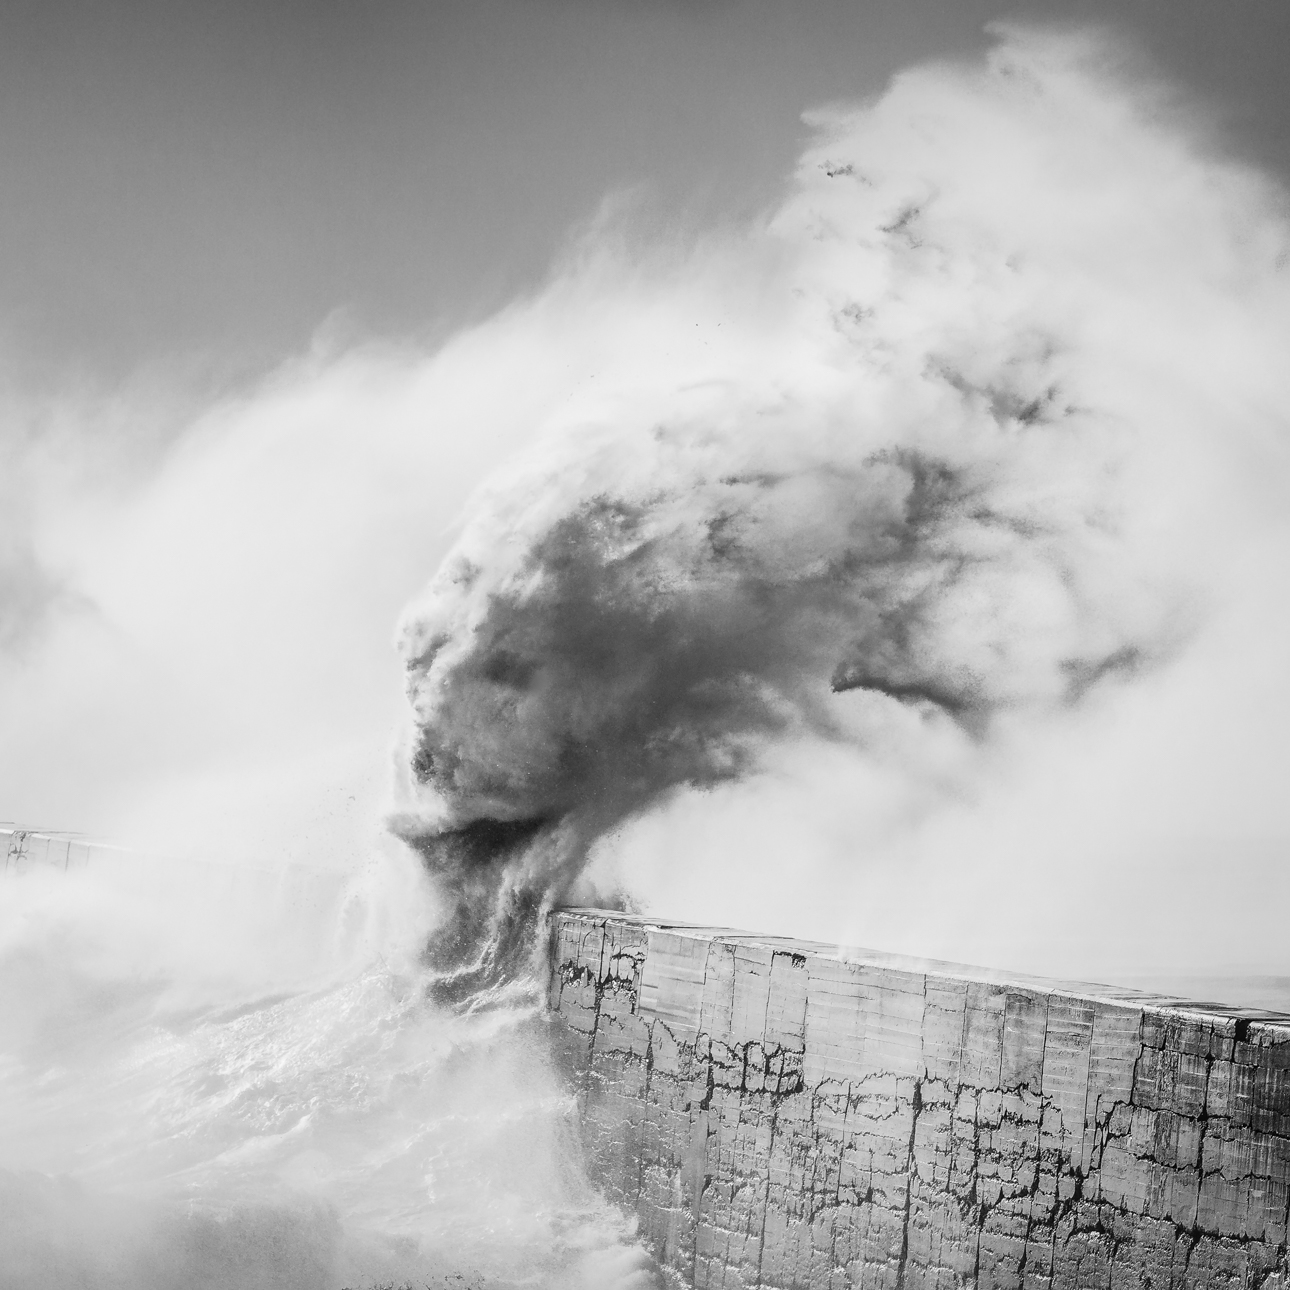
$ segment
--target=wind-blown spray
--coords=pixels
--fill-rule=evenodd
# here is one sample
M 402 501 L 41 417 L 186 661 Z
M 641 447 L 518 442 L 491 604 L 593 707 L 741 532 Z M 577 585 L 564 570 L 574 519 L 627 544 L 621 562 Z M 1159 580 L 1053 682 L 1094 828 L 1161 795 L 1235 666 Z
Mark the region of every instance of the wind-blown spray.
M 937 68 L 906 74 L 872 107 L 814 118 L 817 133 L 781 211 L 742 238 L 704 247 L 651 277 L 594 263 L 580 269 L 587 294 L 618 292 L 625 310 L 670 319 L 671 335 L 597 374 L 602 386 L 543 429 L 531 451 L 479 494 L 453 552 L 405 615 L 400 636 L 414 721 L 395 829 L 421 849 L 447 906 L 432 956 L 462 993 L 521 967 L 537 914 L 569 892 L 597 838 L 679 789 L 710 787 L 750 772 L 770 742 L 799 737 L 845 740 L 879 758 L 897 730 L 987 741 L 1000 713 L 1059 710 L 1163 657 L 1182 637 L 1181 586 L 1142 555 L 1134 488 L 1162 448 L 1158 426 L 1107 373 L 1142 371 L 1142 349 L 1097 312 L 1133 306 L 1136 276 L 1171 254 L 1169 202 L 1200 201 L 1188 214 L 1212 259 L 1250 242 L 1215 185 L 1219 173 L 1092 67 L 1093 45 L 1011 36 L 983 72 Z M 1175 264 L 1177 296 L 1213 267 Z M 1171 168 L 1160 193 L 1160 165 L 1134 176 L 1134 166 L 1167 153 Z M 1142 212 L 1098 200 L 1108 191 L 1143 198 Z M 1146 298 L 1147 317 L 1177 301 Z

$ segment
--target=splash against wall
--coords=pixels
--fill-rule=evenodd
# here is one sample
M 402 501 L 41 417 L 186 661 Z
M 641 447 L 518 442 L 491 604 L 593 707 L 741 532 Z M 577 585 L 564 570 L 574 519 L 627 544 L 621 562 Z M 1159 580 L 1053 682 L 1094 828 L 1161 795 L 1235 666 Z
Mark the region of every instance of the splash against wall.
M 413 715 L 396 829 L 422 852 L 448 903 L 436 954 L 461 990 L 506 975 L 524 960 L 536 913 L 572 890 L 596 845 L 611 831 L 684 790 L 710 788 L 755 773 L 771 747 L 834 741 L 916 779 L 950 759 L 967 765 L 1003 721 L 1041 722 L 1169 662 L 1201 621 L 1213 571 L 1205 555 L 1222 510 L 1210 464 L 1264 442 L 1290 405 L 1261 360 L 1287 323 L 1286 237 L 1273 190 L 1255 175 L 1214 159 L 1170 121 L 1166 95 L 1124 88 L 1096 39 L 1006 32 L 984 67 L 932 66 L 902 74 L 876 103 L 812 115 L 813 135 L 783 206 L 765 221 L 668 259 L 589 252 L 551 295 L 615 303 L 615 322 L 638 333 L 586 392 L 542 427 L 534 445 L 479 492 L 459 542 L 405 616 L 400 636 Z

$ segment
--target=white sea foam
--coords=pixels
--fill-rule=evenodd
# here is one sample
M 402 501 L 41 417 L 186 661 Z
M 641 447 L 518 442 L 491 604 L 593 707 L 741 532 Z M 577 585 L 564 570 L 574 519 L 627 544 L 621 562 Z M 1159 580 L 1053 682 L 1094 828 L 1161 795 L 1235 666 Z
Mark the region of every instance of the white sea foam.
M 417 861 L 390 848 L 355 875 L 281 872 L 117 854 L 71 871 L 36 865 L 0 877 L 0 1037 L 0 1285 L 26 1290 L 92 1285 L 125 1289 L 421 1285 L 643 1287 L 654 1283 L 626 1220 L 597 1198 L 581 1174 L 571 1102 L 547 1059 L 545 1025 L 532 984 L 469 1016 L 444 1012 L 428 1004 L 414 927 L 427 910 Z

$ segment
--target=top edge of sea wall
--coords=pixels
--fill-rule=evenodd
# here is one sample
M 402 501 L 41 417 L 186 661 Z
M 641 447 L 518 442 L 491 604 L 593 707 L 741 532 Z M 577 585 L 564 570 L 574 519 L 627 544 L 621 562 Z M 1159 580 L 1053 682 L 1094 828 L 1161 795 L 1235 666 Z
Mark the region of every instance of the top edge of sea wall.
M 836 961 L 908 975 L 977 982 L 1025 992 L 1141 1009 L 1147 1012 L 1207 1019 L 1241 1039 L 1251 1023 L 1286 1033 L 1268 1037 L 1275 1042 L 1290 1042 L 1290 1013 L 1084 981 L 1036 976 L 999 969 L 897 954 L 879 950 L 748 931 L 590 907 L 567 906 L 554 909 L 552 918 L 634 929 L 642 936 L 661 931 L 680 937 L 739 946 L 758 946 L 811 958 Z

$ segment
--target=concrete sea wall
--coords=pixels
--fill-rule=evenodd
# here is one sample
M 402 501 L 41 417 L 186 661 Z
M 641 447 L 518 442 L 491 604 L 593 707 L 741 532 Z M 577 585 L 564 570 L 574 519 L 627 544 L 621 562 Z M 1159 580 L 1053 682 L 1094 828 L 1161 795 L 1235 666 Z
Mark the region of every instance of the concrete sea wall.
M 1290 1018 L 1084 984 L 1010 977 L 963 967 L 588 910 L 565 910 L 552 916 L 550 1002 L 562 1060 L 577 1084 L 585 1150 L 592 1176 L 640 1219 L 641 1231 L 676 1284 L 701 1288 L 982 1287 L 1241 1287 L 1286 1290 L 1290 1155 Z
M 5 857 L 2 872 L 21 872 L 29 868 L 48 867 L 67 870 L 86 867 L 96 856 L 119 853 L 120 849 L 107 844 L 86 839 L 78 834 L 54 831 L 24 829 L 7 822 L 0 822 L 0 849 Z

